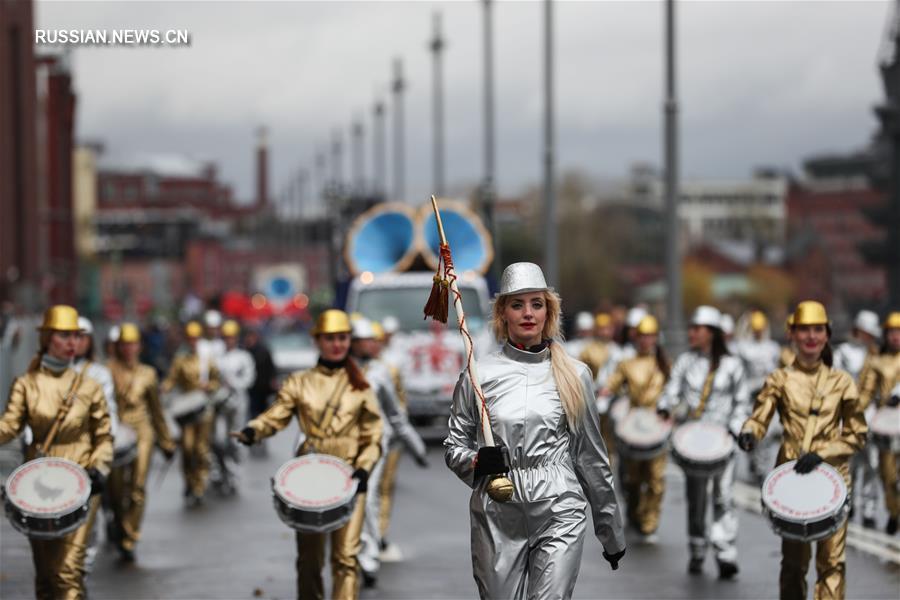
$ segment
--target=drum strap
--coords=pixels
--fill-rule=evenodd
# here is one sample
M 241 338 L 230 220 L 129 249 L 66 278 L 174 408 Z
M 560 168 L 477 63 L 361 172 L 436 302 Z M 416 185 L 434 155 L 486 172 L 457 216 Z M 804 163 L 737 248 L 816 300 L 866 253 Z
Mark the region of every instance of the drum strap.
M 345 379 L 335 387 L 335 390 L 329 400 L 318 423 L 315 423 L 316 428 L 320 431 L 322 436 L 327 435 L 327 429 L 329 428 L 338 408 L 340 398 L 349 383 L 349 379 Z
M 52 425 L 43 443 L 38 448 L 38 456 L 45 456 L 47 452 L 52 445 L 62 421 L 64 420 L 72 405 L 76 396 L 76 392 L 80 385 L 86 370 L 90 363 L 89 361 L 80 372 L 78 372 L 60 407 Z
M 702 415 L 705 409 L 706 402 L 711 394 L 713 386 L 713 382 L 716 374 L 716 370 L 710 370 L 705 379 L 701 394 L 699 403 L 696 409 L 692 413 L 692 418 L 699 419 Z
M 823 378 L 823 373 L 827 372 L 827 367 L 821 366 L 817 374 L 815 382 L 813 386 L 814 390 L 814 395 L 811 402 L 805 425 L 804 435 L 800 451 L 801 455 L 809 452 L 816 427 L 818 416 L 824 400 L 824 393 L 820 386 Z

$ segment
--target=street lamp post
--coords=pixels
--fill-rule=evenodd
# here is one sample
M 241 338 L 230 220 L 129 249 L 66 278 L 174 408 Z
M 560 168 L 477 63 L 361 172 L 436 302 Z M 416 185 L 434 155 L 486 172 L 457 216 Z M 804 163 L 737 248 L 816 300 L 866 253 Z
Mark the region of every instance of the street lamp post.
M 394 200 L 405 202 L 405 169 L 404 134 L 403 93 L 406 87 L 406 82 L 403 76 L 402 60 L 398 57 L 394 62 L 394 78 L 392 82 L 392 91 L 394 99 L 394 153 L 393 157 L 394 165 L 394 184 L 393 188 Z
M 441 30 L 441 18 L 440 13 L 435 13 L 433 19 L 434 35 L 428 46 L 433 55 L 433 103 L 434 135 L 433 164 L 433 191 L 439 198 L 445 194 L 444 184 L 444 135 L 443 102 L 443 81 L 442 54 L 445 47 L 445 42 Z
M 496 226 L 495 201 L 496 196 L 494 191 L 495 177 L 494 109 L 493 72 L 493 29 L 492 0 L 483 0 L 484 14 L 484 37 L 483 41 L 484 49 L 484 104 L 483 108 L 484 128 L 484 173 L 479 196 L 481 210 L 486 226 L 492 237 L 495 250 L 490 272 L 494 281 L 499 281 L 499 268 L 502 263 L 500 247 L 499 231 Z
M 545 26 L 544 69 L 545 81 L 544 148 L 543 165 L 544 169 L 545 239 L 545 247 L 544 266 L 550 285 L 559 287 L 558 254 L 558 223 L 556 207 L 555 172 L 555 146 L 553 80 L 553 9 L 552 0 L 544 0 L 545 14 L 544 24 Z
M 669 343 L 676 347 L 681 345 L 684 332 L 683 321 L 681 269 L 681 262 L 679 244 L 678 197 L 678 106 L 676 91 L 675 0 L 666 0 L 665 23 L 665 59 L 666 63 L 664 113 L 665 125 L 665 138 L 664 143 L 665 165 L 666 248 L 667 316 Z

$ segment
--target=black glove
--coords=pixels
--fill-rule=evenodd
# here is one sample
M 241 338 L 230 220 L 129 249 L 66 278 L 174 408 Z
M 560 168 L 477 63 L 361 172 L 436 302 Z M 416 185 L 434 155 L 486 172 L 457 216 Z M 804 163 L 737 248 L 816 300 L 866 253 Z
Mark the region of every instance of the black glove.
M 886 401 L 886 406 L 891 407 L 897 407 L 900 403 L 900 396 L 892 396 Z
M 164 447 L 160 447 L 160 449 L 164 456 L 166 460 L 166 461 L 170 461 L 174 458 L 175 454 L 175 450 L 173 449 L 168 448 Z
M 807 474 L 814 470 L 823 460 L 821 456 L 813 452 L 810 452 L 800 457 L 797 461 L 794 468 L 795 471 L 800 474 Z
M 737 438 L 738 445 L 740 449 L 746 452 L 751 452 L 756 448 L 757 442 L 756 438 L 752 433 L 746 432 L 741 432 Z
M 475 463 L 474 477 L 476 480 L 482 476 L 498 474 L 505 474 L 509 472 L 508 450 L 504 447 L 494 446 L 484 446 L 478 450 Z
M 87 470 L 91 481 L 91 496 L 101 494 L 105 487 L 105 482 L 106 478 L 96 468 L 92 468 Z
M 416 455 L 414 459 L 417 465 L 422 468 L 427 468 L 429 467 L 429 463 L 427 459 L 424 455 L 420 456 Z
M 619 561 L 623 558 L 627 550 L 623 548 L 620 552 L 610 555 L 604 550 L 602 554 L 605 560 L 606 560 L 610 563 L 612 570 L 617 570 Z
M 656 412 L 657 412 L 657 414 L 661 419 L 668 420 L 671 418 L 671 414 L 669 410 L 662 408 L 658 408 Z
M 358 481 L 357 493 L 367 493 L 367 485 L 369 474 L 366 470 L 361 468 L 357 468 L 352 474 L 352 478 L 357 479 Z
M 250 427 L 246 427 L 241 430 L 241 435 L 238 439 L 241 443 L 247 446 L 251 446 L 255 443 L 256 433 L 254 429 Z

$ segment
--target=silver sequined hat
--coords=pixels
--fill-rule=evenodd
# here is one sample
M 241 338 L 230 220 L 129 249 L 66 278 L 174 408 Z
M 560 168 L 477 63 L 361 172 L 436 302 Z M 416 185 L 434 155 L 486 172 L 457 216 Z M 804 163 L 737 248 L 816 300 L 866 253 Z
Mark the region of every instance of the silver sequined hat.
M 500 283 L 500 289 L 496 297 L 529 292 L 542 291 L 546 291 L 550 289 L 546 282 L 544 275 L 540 267 L 534 263 L 524 262 L 519 262 L 511 264 L 505 268 L 501 276 Z

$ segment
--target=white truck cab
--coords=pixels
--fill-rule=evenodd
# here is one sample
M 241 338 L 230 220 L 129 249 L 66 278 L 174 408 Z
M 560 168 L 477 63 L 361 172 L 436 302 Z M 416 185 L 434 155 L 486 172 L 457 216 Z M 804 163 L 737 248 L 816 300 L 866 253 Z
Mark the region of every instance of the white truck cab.
M 410 419 L 424 438 L 432 440 L 441 439 L 446 435 L 453 391 L 460 374 L 465 366 L 465 349 L 457 324 L 452 297 L 447 326 L 424 317 L 423 309 L 432 288 L 433 274 L 429 272 L 401 272 L 372 275 L 368 273 L 354 279 L 349 288 L 346 308 L 348 313 L 358 312 L 378 322 L 389 316 L 395 317 L 401 325 L 382 357 L 388 362 L 398 367 L 403 377 Z M 467 325 L 474 342 L 476 358 L 492 350 L 496 345 L 489 331 L 490 301 L 485 278 L 473 272 L 462 273 L 457 281 L 462 296 Z

